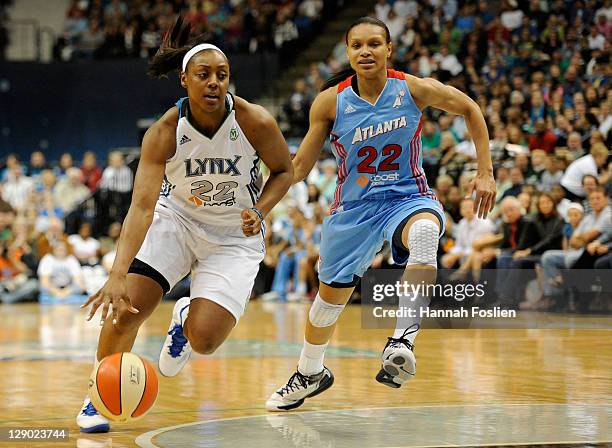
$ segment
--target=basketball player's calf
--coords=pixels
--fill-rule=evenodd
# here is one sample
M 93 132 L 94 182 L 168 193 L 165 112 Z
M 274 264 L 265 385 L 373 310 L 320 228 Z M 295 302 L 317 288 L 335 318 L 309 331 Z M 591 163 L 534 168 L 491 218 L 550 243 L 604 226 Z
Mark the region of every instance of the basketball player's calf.
M 414 284 L 429 284 L 435 281 L 437 265 L 437 253 L 439 234 L 439 226 L 436 216 L 429 214 L 420 214 L 408 222 L 402 232 L 402 240 L 404 244 L 410 251 L 407 267 L 403 277 L 403 281 Z M 397 388 L 416 374 L 416 360 L 413 352 L 414 342 L 420 327 L 421 319 L 418 312 L 413 317 L 407 316 L 398 318 L 394 335 L 389 338 L 382 354 L 382 366 L 376 377 L 377 381 L 390 387 Z M 415 297 L 399 296 L 399 307 L 410 307 L 417 310 L 421 307 L 426 307 L 429 303 L 429 299 L 422 294 Z
M 177 375 L 187 362 L 192 351 L 202 354 L 211 354 L 222 344 L 236 324 L 236 318 L 225 308 L 210 300 L 203 298 L 196 298 L 192 300 L 187 296 L 178 300 L 174 306 L 173 315 L 165 342 L 160 353 L 159 364 L 159 371 L 165 376 L 171 377 Z
M 309 313 L 304 343 L 297 369 L 285 385 L 272 394 L 266 403 L 266 409 L 270 411 L 286 411 L 297 408 L 303 404 L 306 398 L 311 398 L 323 392 L 333 385 L 334 377 L 331 371 L 323 365 L 325 351 L 339 317 L 344 309 L 353 288 L 348 288 L 331 292 L 332 288 L 322 284 L 321 291 L 327 296 L 336 298 L 341 304 L 328 302 L 322 299 L 321 295 L 317 294 Z

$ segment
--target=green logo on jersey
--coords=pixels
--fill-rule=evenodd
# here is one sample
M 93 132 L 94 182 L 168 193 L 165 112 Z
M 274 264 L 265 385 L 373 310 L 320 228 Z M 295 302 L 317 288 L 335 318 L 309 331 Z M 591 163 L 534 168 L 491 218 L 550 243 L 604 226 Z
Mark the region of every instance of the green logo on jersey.
M 238 139 L 239 135 L 237 128 L 232 128 L 230 131 L 230 140 L 234 141 Z

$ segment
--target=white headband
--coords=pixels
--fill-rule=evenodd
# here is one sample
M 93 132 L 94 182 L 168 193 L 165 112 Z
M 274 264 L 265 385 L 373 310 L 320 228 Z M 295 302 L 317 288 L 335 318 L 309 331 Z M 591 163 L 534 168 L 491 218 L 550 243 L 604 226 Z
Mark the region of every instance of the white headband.
M 186 67 L 189 61 L 195 54 L 205 50 L 215 50 L 223 54 L 227 58 L 221 49 L 216 46 L 212 44 L 207 43 L 203 43 L 195 46 L 186 53 L 183 59 L 182 64 L 182 68 L 183 72 L 186 71 Z

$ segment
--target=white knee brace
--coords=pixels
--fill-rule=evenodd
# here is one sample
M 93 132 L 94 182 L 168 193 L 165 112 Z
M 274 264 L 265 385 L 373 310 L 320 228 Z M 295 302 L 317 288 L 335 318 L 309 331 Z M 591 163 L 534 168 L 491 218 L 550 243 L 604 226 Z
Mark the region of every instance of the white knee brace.
M 315 327 L 327 327 L 332 325 L 337 321 L 345 306 L 346 305 L 338 305 L 327 303 L 317 294 L 309 313 L 309 319 L 311 324 Z
M 411 225 L 408 236 L 409 250 L 410 252 L 408 261 L 408 265 L 427 265 L 437 267 L 437 253 L 439 237 L 439 228 L 436 223 L 428 219 L 418 219 Z

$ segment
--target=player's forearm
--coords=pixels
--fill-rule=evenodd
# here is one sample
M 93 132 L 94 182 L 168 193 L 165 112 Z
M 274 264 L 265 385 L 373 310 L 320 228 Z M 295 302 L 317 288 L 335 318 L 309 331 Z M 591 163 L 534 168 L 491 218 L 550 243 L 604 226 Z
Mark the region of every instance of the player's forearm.
M 312 169 L 314 165 L 314 163 L 311 164 L 304 160 L 302 157 L 296 156 L 292 162 L 293 168 L 293 173 L 292 184 L 296 184 L 304 180 L 308 175 Z
M 255 205 L 265 217 L 280 200 L 284 197 L 291 185 L 294 177 L 293 169 L 288 169 L 290 170 L 275 173 L 271 173 L 266 183 L 265 184 L 260 198 Z
M 481 112 L 476 103 L 473 103 L 472 107 L 469 108 L 469 112 L 464 116 L 468 130 L 472 138 L 476 148 L 477 156 L 478 171 L 493 174 L 492 160 L 489 147 L 489 136 L 485 120 Z
M 131 264 L 139 250 L 144 240 L 146 234 L 152 222 L 154 213 L 154 209 L 145 209 L 135 206 L 133 203 L 129 210 L 125 220 L 117 246 L 117 253 L 110 274 L 123 276 L 126 275 Z

